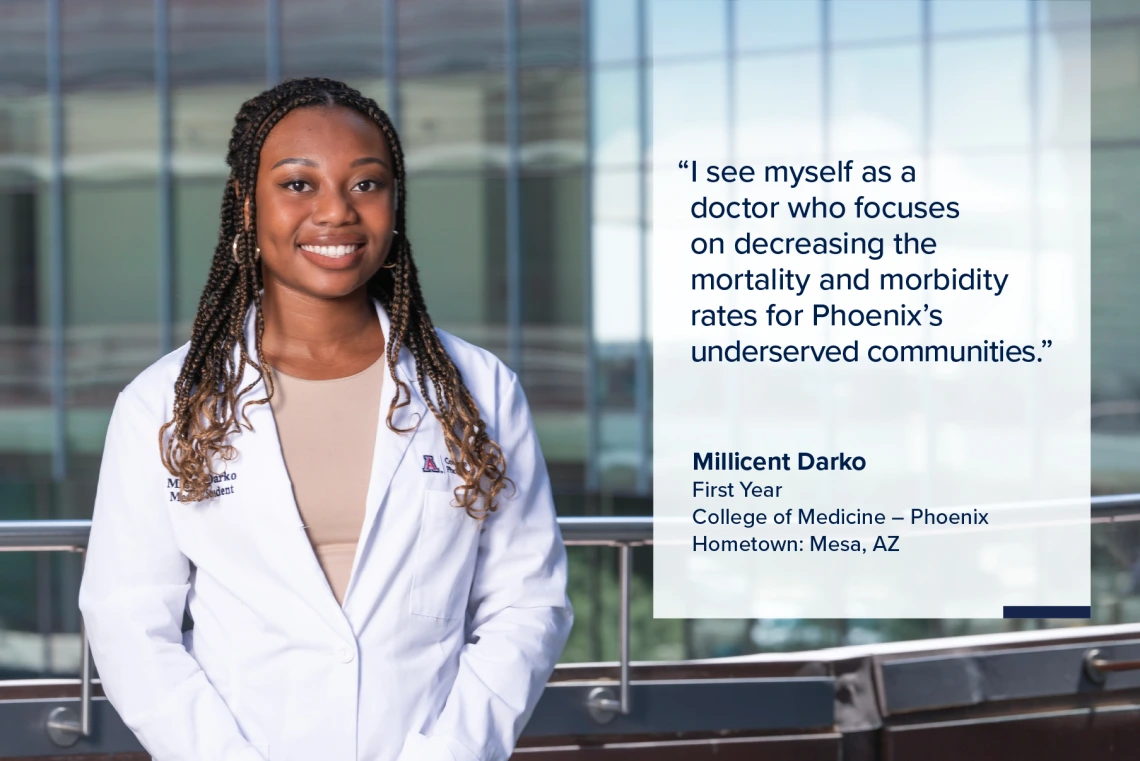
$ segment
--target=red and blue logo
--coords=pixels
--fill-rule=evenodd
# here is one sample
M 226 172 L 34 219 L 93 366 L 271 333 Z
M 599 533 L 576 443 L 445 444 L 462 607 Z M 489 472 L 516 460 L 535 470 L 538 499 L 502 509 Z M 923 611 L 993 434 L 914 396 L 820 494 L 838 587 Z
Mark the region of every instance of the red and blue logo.
M 433 455 L 423 455 L 424 462 L 422 470 L 425 472 L 441 473 L 442 472 L 438 466 L 437 466 Z

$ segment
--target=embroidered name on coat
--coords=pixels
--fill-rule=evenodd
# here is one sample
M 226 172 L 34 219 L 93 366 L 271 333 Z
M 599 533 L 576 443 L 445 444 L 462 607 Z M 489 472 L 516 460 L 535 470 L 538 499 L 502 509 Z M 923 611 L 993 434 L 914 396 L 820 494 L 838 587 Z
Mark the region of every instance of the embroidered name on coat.
M 235 472 L 225 472 L 227 473 L 213 474 L 211 481 L 216 486 L 208 491 L 208 498 L 215 498 L 234 494 L 235 487 L 232 483 L 228 485 L 222 485 L 236 480 L 239 475 Z M 169 492 L 170 496 L 170 501 L 181 501 L 179 497 L 180 479 L 176 477 L 167 477 L 167 488 L 173 490 Z

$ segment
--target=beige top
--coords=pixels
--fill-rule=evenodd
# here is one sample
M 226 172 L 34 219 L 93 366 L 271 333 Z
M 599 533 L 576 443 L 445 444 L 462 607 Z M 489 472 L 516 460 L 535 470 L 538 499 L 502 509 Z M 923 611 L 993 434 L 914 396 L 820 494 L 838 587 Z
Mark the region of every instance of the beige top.
M 328 380 L 308 380 L 289 376 L 273 368 L 275 392 L 270 402 L 276 421 L 284 459 L 303 524 L 307 527 L 307 534 L 338 603 L 343 604 L 363 521 L 375 447 L 381 392 L 386 364 L 382 355 L 372 366 L 352 376 Z

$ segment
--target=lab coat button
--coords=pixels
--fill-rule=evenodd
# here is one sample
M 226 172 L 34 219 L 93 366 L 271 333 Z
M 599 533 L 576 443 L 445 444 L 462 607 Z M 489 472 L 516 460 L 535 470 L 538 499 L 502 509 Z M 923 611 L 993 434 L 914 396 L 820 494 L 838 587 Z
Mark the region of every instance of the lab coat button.
M 340 661 L 344 663 L 348 663 L 352 661 L 354 657 L 354 652 L 352 647 L 344 646 L 337 651 L 337 655 Z

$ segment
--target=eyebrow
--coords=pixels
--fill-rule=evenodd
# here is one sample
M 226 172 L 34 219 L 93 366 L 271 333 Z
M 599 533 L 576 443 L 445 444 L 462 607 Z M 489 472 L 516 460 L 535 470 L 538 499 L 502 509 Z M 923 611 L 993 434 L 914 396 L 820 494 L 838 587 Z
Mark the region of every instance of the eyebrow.
M 315 168 L 319 165 L 313 160 L 303 158 L 291 157 L 282 159 L 275 163 L 271 169 L 287 164 L 297 164 Z M 351 165 L 352 168 L 367 164 L 378 164 L 387 168 L 387 163 L 382 159 L 375 157 L 363 157 L 353 161 Z
M 299 158 L 284 158 L 275 163 L 272 168 L 273 169 L 286 164 L 297 164 L 317 168 L 317 163 L 309 159 Z
M 376 157 L 362 157 L 352 162 L 351 166 L 355 168 L 362 165 L 375 163 L 387 168 L 387 163 L 381 159 Z

